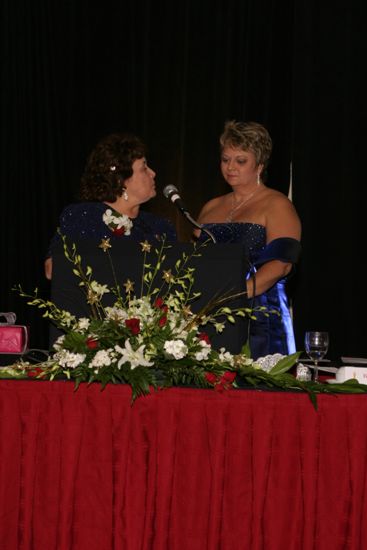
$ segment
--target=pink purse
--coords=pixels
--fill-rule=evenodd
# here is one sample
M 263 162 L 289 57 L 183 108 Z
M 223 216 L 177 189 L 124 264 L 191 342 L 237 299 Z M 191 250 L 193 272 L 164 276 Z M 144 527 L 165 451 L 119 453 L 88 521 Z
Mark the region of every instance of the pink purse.
M 16 316 L 14 312 L 0 313 L 0 318 L 4 317 L 6 321 L 5 323 L 0 323 L 0 353 L 5 354 L 22 354 L 26 352 L 28 348 L 29 336 L 29 328 L 23 325 L 16 325 Z

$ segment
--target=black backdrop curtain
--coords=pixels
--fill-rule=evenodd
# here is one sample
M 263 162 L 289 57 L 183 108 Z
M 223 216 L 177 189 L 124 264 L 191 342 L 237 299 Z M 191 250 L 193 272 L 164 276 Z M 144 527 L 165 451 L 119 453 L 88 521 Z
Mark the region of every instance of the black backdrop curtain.
M 137 1 L 92 4 L 84 0 L 73 2 L 33 2 L 3 0 L 1 10 L 1 207 L 1 311 L 16 311 L 19 322 L 31 324 L 31 346 L 47 348 L 47 323 L 10 288 L 20 282 L 27 291 L 37 287 L 46 297 L 49 289 L 43 275 L 43 258 L 62 208 L 74 200 L 87 153 L 102 136 L 113 131 L 130 130 L 142 136 L 148 146 L 148 161 L 157 173 L 158 188 L 173 182 L 180 190 L 195 217 L 206 200 L 227 190 L 219 174 L 218 137 L 226 119 L 257 120 L 267 126 L 275 142 L 268 183 L 287 194 L 292 164 L 293 199 L 303 221 L 303 257 L 291 286 L 298 349 L 302 349 L 305 329 L 326 329 L 331 335 L 330 358 L 367 353 L 363 331 L 356 314 L 365 310 L 364 275 L 360 265 L 363 248 L 363 184 L 362 163 L 365 146 L 365 38 L 366 8 L 363 2 L 330 7 L 315 1 L 276 0 L 200 1 Z M 192 230 L 160 193 L 147 207 L 175 220 L 182 240 L 187 240 Z

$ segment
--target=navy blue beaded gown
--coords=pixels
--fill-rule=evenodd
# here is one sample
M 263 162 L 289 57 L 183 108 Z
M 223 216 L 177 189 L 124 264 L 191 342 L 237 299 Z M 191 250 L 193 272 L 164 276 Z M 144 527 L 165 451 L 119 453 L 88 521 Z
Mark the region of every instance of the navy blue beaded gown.
M 101 202 L 86 202 L 82 203 L 75 203 L 68 206 L 61 212 L 59 225 L 62 234 L 75 238 L 94 238 L 98 239 L 105 238 L 118 239 L 122 237 L 112 233 L 103 220 L 103 215 L 105 211 L 112 208 Z M 145 239 L 151 240 L 156 239 L 165 234 L 168 241 L 176 241 L 176 232 L 174 227 L 171 222 L 154 214 L 140 210 L 138 216 L 132 220 L 133 224 L 129 238 L 138 241 Z
M 254 298 L 251 302 L 253 307 L 263 306 L 269 310 L 277 310 L 281 315 L 270 314 L 268 317 L 262 314 L 257 314 L 257 320 L 250 322 L 249 331 L 249 342 L 252 358 L 262 357 L 269 354 L 280 353 L 286 355 L 296 351 L 293 327 L 286 290 L 286 277 L 278 282 L 264 293 Z M 202 226 L 212 233 L 218 243 L 243 243 L 244 251 L 252 266 L 252 270 L 255 274 L 255 285 L 256 283 L 256 269 L 267 261 L 278 260 L 295 264 L 298 259 L 301 248 L 300 242 L 292 238 L 277 238 L 266 245 L 266 228 L 260 224 L 231 222 L 232 223 L 209 223 Z M 207 240 L 205 233 L 201 232 L 200 240 Z M 247 339 L 247 335 L 244 335 L 244 343 Z
M 110 238 L 112 244 L 115 239 L 128 238 L 137 241 L 147 240 L 150 241 L 155 240 L 165 235 L 167 241 L 177 241 L 175 228 L 171 222 L 154 214 L 140 210 L 138 216 L 132 220 L 133 224 L 130 235 L 122 237 L 114 234 L 103 220 L 103 215 L 107 209 L 111 209 L 111 207 L 101 202 L 84 202 L 82 203 L 75 203 L 65 207 L 60 216 L 59 223 L 61 234 L 74 239 L 94 239 L 98 240 Z M 52 256 L 52 247 L 59 242 L 60 238 L 57 233 L 53 238 L 50 246 L 49 255 Z

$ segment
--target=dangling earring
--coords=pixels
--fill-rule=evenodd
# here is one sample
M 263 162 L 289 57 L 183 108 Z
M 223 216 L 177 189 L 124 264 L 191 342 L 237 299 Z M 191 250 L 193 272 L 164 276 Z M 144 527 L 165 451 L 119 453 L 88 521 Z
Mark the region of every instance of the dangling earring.
M 260 171 L 258 171 L 257 176 L 257 185 L 260 185 L 261 184 Z
M 129 199 L 128 194 L 126 188 L 125 188 L 123 192 L 123 197 L 125 201 L 128 201 L 128 197 Z

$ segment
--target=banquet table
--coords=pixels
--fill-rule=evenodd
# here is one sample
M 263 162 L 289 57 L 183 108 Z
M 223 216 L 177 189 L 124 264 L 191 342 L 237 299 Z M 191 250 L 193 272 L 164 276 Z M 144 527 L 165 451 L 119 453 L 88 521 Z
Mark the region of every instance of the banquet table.
M 192 388 L 174 388 L 158 391 L 132 402 L 129 385 L 109 385 L 102 391 L 100 384 L 82 385 L 76 390 L 73 383 L 64 381 L 0 380 L 0 550 L 358 550 L 367 549 L 365 522 L 367 515 L 367 395 L 318 395 L 316 411 L 306 393 L 254 390 L 230 390 L 222 392 Z

